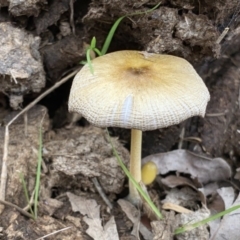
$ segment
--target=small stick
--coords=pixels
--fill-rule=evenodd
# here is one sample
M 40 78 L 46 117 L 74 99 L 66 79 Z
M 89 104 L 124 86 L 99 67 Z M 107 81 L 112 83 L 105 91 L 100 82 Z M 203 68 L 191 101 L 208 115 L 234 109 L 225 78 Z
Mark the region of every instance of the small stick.
M 26 137 L 28 134 L 28 116 L 26 112 L 24 115 L 24 131 Z
M 92 181 L 95 187 L 102 198 L 107 205 L 110 209 L 110 211 L 113 207 L 112 203 L 110 202 L 103 190 L 98 181 L 96 177 L 92 178 Z
M 186 208 L 176 204 L 168 202 L 167 202 L 162 205 L 162 209 L 168 210 L 172 210 L 179 213 L 190 213 L 194 212 Z
M 73 2 L 75 1 L 71 0 L 70 1 L 69 3 L 70 7 L 70 26 L 72 27 L 72 31 L 75 36 L 75 31 L 74 16 L 74 3 Z
M 222 116 L 227 115 L 225 114 L 229 111 L 227 109 L 226 111 L 219 113 L 210 113 L 206 114 L 206 117 L 215 117 Z
M 25 216 L 34 220 L 34 216 L 29 213 L 16 205 L 7 201 L 1 200 L 0 199 L 0 203 L 5 205 L 8 206 L 12 207 L 19 211 L 19 212 Z
M 58 233 L 66 230 L 72 228 L 71 226 L 69 227 L 67 227 L 56 231 L 46 235 L 35 240 L 42 240 L 48 237 Z
M 179 141 L 178 145 L 178 149 L 182 149 L 183 142 L 185 134 L 185 127 L 183 127 L 180 133 L 179 138 L 180 138 Z
M 17 84 L 18 84 L 17 80 L 11 70 L 10 71 L 11 79 L 13 79 L 16 85 Z
M 218 38 L 216 42 L 217 44 L 221 44 L 220 43 L 227 34 L 229 30 L 229 26 L 228 28 L 227 26 Z
M 240 86 L 239 88 L 238 100 L 238 104 L 240 110 Z
M 182 139 L 184 140 L 182 141 L 191 141 L 195 142 L 202 143 L 202 139 L 198 137 L 186 137 Z

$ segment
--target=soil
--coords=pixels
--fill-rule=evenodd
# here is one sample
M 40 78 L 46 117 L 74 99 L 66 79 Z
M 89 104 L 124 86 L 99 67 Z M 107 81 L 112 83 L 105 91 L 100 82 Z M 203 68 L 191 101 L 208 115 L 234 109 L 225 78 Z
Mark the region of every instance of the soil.
M 69 197 L 69 193 L 89 199 L 94 199 L 100 207 L 100 217 L 103 226 L 114 216 L 118 235 L 121 240 L 137 239 L 133 232 L 135 224 L 116 202 L 128 195 L 128 182 L 114 155 L 105 130 L 92 126 L 83 118 L 68 112 L 67 102 L 73 77 L 52 91 L 10 125 L 7 162 L 7 184 L 4 199 L 7 203 L 1 204 L 0 227 L 0 239 L 20 239 L 33 240 L 67 227 L 71 227 L 46 239 L 94 239 L 88 231 L 89 225 L 84 221 L 85 217 L 79 210 L 75 212 Z M 236 197 L 239 193 L 240 185 L 240 147 L 240 114 L 239 110 L 240 66 L 240 0 L 215 1 L 195 0 L 163 0 L 158 8 L 148 13 L 132 15 L 123 19 L 114 36 L 108 52 L 126 49 L 168 54 L 184 58 L 190 62 L 202 78 L 210 91 L 211 99 L 208 105 L 205 118 L 193 117 L 178 125 L 143 133 L 143 144 L 142 157 L 171 151 L 181 148 L 189 150 L 208 158 L 223 158 L 231 167 L 231 178 L 214 182 L 220 186 L 233 186 Z M 86 50 L 94 35 L 97 40 L 97 48 L 101 48 L 112 25 L 119 17 L 138 12 L 148 11 L 159 2 L 154 0 L 87 0 L 83 1 L 65 0 L 25 0 L 0 0 L 0 154 L 1 164 L 5 162 L 3 154 L 7 151 L 3 148 L 6 141 L 6 127 L 10 120 L 55 84 L 81 66 L 80 62 L 86 60 Z M 173 228 L 178 226 L 176 222 L 171 224 L 177 213 L 172 211 L 165 211 L 166 219 L 161 223 L 154 220 L 145 208 L 142 212 L 142 223 L 151 234 L 149 238 L 140 231 L 139 239 L 195 239 L 209 239 L 204 235 L 197 235 L 187 238 L 173 237 Z M 31 197 L 34 193 L 39 145 L 40 127 L 42 132 L 42 151 L 43 159 L 37 221 L 33 220 L 7 202 L 24 209 L 28 204 L 20 174 L 24 177 L 27 191 Z M 111 138 L 124 163 L 129 166 L 130 130 L 115 128 L 109 128 Z M 161 173 L 155 182 L 147 188 L 156 205 L 161 206 L 164 199 L 172 187 L 164 185 L 160 178 L 167 176 Z M 196 210 L 205 201 L 207 207 L 211 200 L 195 197 L 192 209 Z M 95 179 L 100 185 L 101 190 L 112 205 L 107 204 L 97 191 Z M 196 182 L 187 188 L 196 190 L 203 183 Z M 201 232 L 208 235 L 210 231 L 206 228 Z M 191 178 L 185 172 L 184 177 Z M 163 229 L 161 235 L 158 229 Z M 180 174 L 174 170 L 175 175 Z

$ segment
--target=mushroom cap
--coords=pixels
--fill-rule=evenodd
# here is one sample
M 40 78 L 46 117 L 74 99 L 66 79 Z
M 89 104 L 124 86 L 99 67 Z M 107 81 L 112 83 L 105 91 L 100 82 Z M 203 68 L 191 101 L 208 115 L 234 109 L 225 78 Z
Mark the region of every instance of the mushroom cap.
M 206 106 L 210 98 L 207 87 L 189 62 L 181 58 L 169 55 L 155 54 L 145 52 L 133 51 L 118 51 L 94 59 L 92 62 L 94 73 L 92 74 L 87 64 L 82 68 L 74 78 L 70 93 L 69 101 L 68 105 L 71 112 L 77 112 L 81 114 L 91 123 L 100 127 L 117 127 L 143 130 L 152 130 L 167 127 L 171 125 L 177 124 L 190 117 L 198 115 L 205 116 Z

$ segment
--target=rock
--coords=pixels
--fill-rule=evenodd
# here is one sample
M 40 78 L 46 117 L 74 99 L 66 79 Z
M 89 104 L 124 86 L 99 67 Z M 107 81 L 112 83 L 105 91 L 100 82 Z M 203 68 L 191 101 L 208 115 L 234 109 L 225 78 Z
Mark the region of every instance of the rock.
M 83 128 L 75 127 L 68 129 L 62 129 L 56 134 L 55 139 L 44 144 L 44 157 L 52 160 L 55 171 L 60 172 L 78 179 L 79 188 L 91 188 L 91 178 L 97 177 L 102 187 L 106 193 L 120 193 L 123 188 L 123 184 L 125 179 L 125 175 L 118 164 L 117 160 L 113 154 L 112 147 L 108 141 L 106 132 L 102 129 L 91 126 Z M 117 139 L 112 139 L 114 145 L 124 163 L 127 164 L 129 160 L 129 152 L 119 143 Z
M 10 22 L 4 22 L 0 24 L 0 89 L 4 92 L 8 93 L 10 98 L 10 105 L 15 109 L 17 109 L 19 105 L 24 100 L 20 97 L 28 93 L 33 92 L 39 92 L 45 85 L 45 73 L 43 67 L 42 61 L 38 50 L 40 42 L 40 38 L 28 33 L 24 30 L 19 28 L 14 27 Z

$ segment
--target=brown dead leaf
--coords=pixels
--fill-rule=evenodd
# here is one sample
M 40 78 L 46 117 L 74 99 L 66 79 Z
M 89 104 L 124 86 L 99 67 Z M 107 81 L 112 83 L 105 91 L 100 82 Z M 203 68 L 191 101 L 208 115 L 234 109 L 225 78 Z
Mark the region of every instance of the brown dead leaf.
M 100 240 L 98 239 L 105 240 L 117 240 L 119 239 L 115 221 L 113 215 L 110 219 L 105 225 L 103 228 L 102 223 L 100 216 L 100 207 L 94 199 L 86 199 L 85 197 L 77 196 L 67 191 L 67 195 L 71 204 L 73 212 L 79 212 L 83 215 L 87 215 L 82 219 L 89 225 L 89 227 L 86 232 L 89 236 L 90 236 L 95 240 Z
M 188 186 L 190 187 L 198 193 L 198 197 L 197 195 L 196 201 L 200 200 L 202 203 L 202 204 L 206 205 L 206 197 L 198 188 L 203 186 L 196 180 L 198 179 L 190 179 L 186 177 L 171 175 L 170 175 L 165 178 L 162 178 L 161 181 L 163 184 L 171 188 L 173 188 L 181 186 Z
M 225 210 L 225 207 L 223 199 L 222 199 L 218 193 L 213 194 L 208 200 L 208 202 L 207 206 L 211 213 L 211 214 L 215 214 Z
M 231 169 L 227 162 L 221 158 L 217 158 L 211 159 L 191 152 L 186 150 L 178 149 L 180 150 L 175 150 L 170 152 L 155 154 L 146 157 L 142 160 L 143 164 L 149 161 L 154 162 L 157 166 L 158 170 L 158 174 L 166 174 L 171 171 L 177 171 L 183 173 L 190 174 L 192 178 L 197 178 L 200 183 L 206 183 L 214 181 L 219 181 L 227 179 L 231 176 Z
M 217 190 L 218 194 L 222 197 L 223 200 L 225 205 L 225 209 L 230 208 L 232 205 L 234 201 L 235 197 L 234 189 L 231 187 L 225 187 L 221 188 Z
M 126 214 L 129 219 L 133 224 L 133 228 L 131 234 L 137 238 L 138 240 L 139 238 L 139 233 L 140 218 L 140 214 L 139 210 L 138 210 L 129 202 L 125 200 L 121 199 L 117 201 L 119 202 L 118 203 L 125 214 Z
M 161 182 L 165 185 L 171 188 L 177 187 L 180 186 L 189 186 L 193 188 L 194 189 L 198 189 L 196 188 L 200 187 L 198 183 L 195 181 L 193 181 L 193 180 L 186 177 L 171 175 L 161 179 Z
M 126 214 L 129 219 L 133 224 L 133 229 L 131 233 L 132 235 L 136 237 L 136 239 L 139 239 L 139 233 L 137 232 L 141 231 L 140 232 L 143 236 L 145 240 L 151 240 L 153 239 L 153 235 L 140 221 L 140 212 L 136 207 L 126 200 L 121 199 L 117 201 L 119 202 L 118 203 L 122 209 L 122 211 Z

